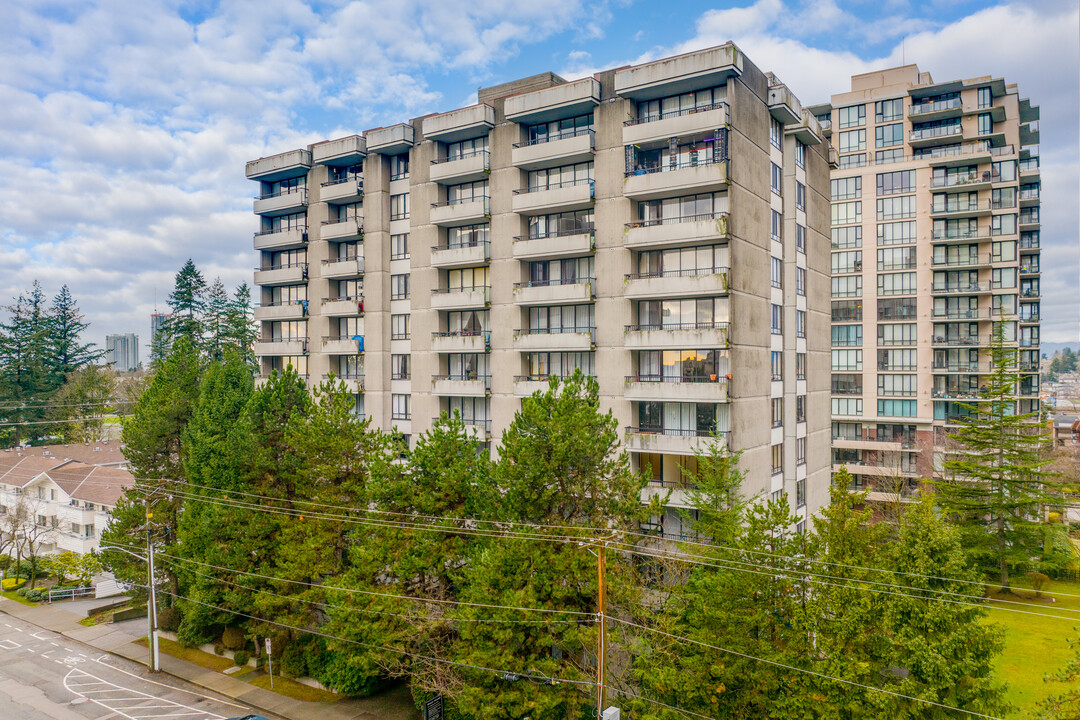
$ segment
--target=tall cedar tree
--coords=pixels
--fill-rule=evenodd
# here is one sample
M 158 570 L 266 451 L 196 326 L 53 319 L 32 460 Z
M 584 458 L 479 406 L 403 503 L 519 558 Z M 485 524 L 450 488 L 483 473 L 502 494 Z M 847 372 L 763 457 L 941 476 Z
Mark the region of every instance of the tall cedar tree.
M 205 350 L 208 361 L 223 361 L 226 350 L 231 344 L 228 337 L 230 305 L 231 301 L 227 291 L 219 276 L 211 284 L 205 295 L 202 322 L 204 334 Z
M 93 343 L 80 343 L 81 336 L 89 326 L 80 310 L 67 285 L 64 285 L 52 301 L 48 314 L 48 365 L 53 376 L 52 383 L 58 387 L 63 384 L 71 373 L 96 361 L 104 356 L 104 350 L 96 349 Z
M 163 342 L 168 347 L 180 337 L 186 338 L 197 347 L 201 347 L 205 330 L 203 315 L 206 303 L 207 284 L 203 276 L 190 258 L 175 276 L 173 291 L 169 295 L 168 302 L 171 312 L 162 329 L 164 335 Z
M 5 307 L 8 317 L 6 322 L 0 324 L 0 395 L 3 402 L 0 418 L 12 429 L 7 435 L 8 444 L 17 444 L 24 439 L 34 443 L 50 434 L 46 420 L 46 408 L 50 395 L 58 386 L 49 365 L 49 339 L 50 325 L 41 284 L 35 280 L 29 292 L 19 295 L 12 304 Z
M 250 289 L 246 283 L 241 283 L 236 289 L 227 309 L 225 336 L 228 344 L 234 348 L 241 358 L 245 362 L 253 369 L 257 367 L 254 351 L 254 344 L 257 339 L 257 327 L 254 321 Z
M 959 446 L 944 462 L 950 477 L 936 483 L 940 505 L 965 531 L 965 544 L 988 572 L 996 571 L 1004 588 L 1010 587 L 1009 567 L 1013 564 L 1026 564 L 1039 558 L 1043 536 L 1039 521 L 1042 505 L 1054 499 L 1046 487 L 1049 479 L 1048 433 L 1038 422 L 1038 413 L 1016 413 L 1016 398 L 1020 377 L 1017 371 L 1018 349 L 1005 344 L 1004 322 L 995 322 L 991 349 L 992 371 L 978 403 L 960 404 L 968 416 L 957 419 L 960 429 L 949 437 Z
M 620 448 L 616 419 L 610 413 L 600 414 L 597 381 L 578 372 L 562 382 L 552 377 L 548 390 L 526 398 L 502 440 L 501 454 L 494 475 L 498 517 L 501 521 L 578 527 L 582 530 L 559 530 L 595 540 L 611 529 L 637 529 L 644 518 L 639 494 L 645 482 L 631 471 L 628 457 Z M 593 616 L 598 606 L 597 552 L 577 543 L 501 538 L 475 544 L 460 595 L 464 601 L 518 607 L 567 610 L 590 615 L 567 615 L 458 607 L 452 613 L 466 621 L 492 617 L 496 622 L 460 622 L 458 628 L 461 639 L 456 645 L 456 661 L 509 671 L 524 672 L 578 680 L 592 680 L 598 630 Z M 550 688 L 523 682 L 510 684 L 490 674 L 460 670 L 460 684 L 450 699 L 454 709 L 472 718 L 572 717 L 595 711 L 595 696 L 572 685 Z M 608 549 L 606 581 L 609 610 L 639 602 L 633 568 L 627 559 Z

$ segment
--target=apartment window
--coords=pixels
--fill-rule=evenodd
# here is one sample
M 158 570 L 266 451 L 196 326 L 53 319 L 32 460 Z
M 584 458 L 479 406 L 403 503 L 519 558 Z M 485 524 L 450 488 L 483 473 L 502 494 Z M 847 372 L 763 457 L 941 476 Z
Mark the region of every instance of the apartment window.
M 991 205 L 991 209 L 1004 209 L 1016 207 L 1017 197 L 1017 190 L 1014 186 L 1007 188 L 997 188 L 992 190 Z
M 878 295 L 914 294 L 916 291 L 916 273 L 912 272 L 880 274 L 877 277 L 877 289 Z
M 556 189 L 562 187 L 568 187 L 590 183 L 594 178 L 594 165 L 591 161 L 558 167 L 531 171 L 528 175 L 528 188 L 530 192 L 548 189 Z
M 916 188 L 915 183 L 916 178 L 914 170 L 907 170 L 877 174 L 876 178 L 877 196 L 914 192 Z
M 397 300 L 408 299 L 410 292 L 410 275 L 406 273 L 407 274 L 391 275 L 391 300 Z
M 858 347 L 862 345 L 863 333 L 863 327 L 860 323 L 855 325 L 833 325 L 831 329 L 832 347 Z
M 862 293 L 862 281 L 863 279 L 861 275 L 852 275 L 848 276 L 831 278 L 831 296 L 835 298 L 846 297 L 861 297 Z
M 913 400 L 903 400 L 879 399 L 877 402 L 877 414 L 880 416 L 905 417 L 915 417 L 917 414 L 917 402 Z
M 796 464 L 801 465 L 806 464 L 806 437 L 796 439 Z M 805 503 L 805 498 L 803 497 L 800 502 L 800 506 Z M 803 487 L 803 481 L 799 481 L 798 487 Z
M 903 99 L 901 98 L 879 101 L 875 103 L 875 122 L 879 123 L 886 122 L 890 122 L 903 119 Z
M 832 179 L 830 182 L 831 190 L 831 201 L 855 199 L 861 198 L 862 184 L 862 176 Z
M 806 188 L 804 184 L 796 180 L 795 186 L 796 192 L 796 209 L 801 210 L 805 210 L 805 202 Z
M 795 160 L 797 167 L 805 169 L 806 149 L 806 145 L 800 141 L 796 139 L 795 150 Z
M 779 427 L 783 425 L 783 398 L 775 398 L 771 400 L 771 422 L 773 428 Z
M 833 374 L 831 378 L 831 394 L 836 395 L 863 395 L 863 376 L 860 374 Z M 856 439 L 859 434 L 856 433 Z
M 886 125 L 880 125 L 875 128 L 875 144 L 877 148 L 890 147 L 903 144 L 904 138 L 903 123 Z
M 1016 161 L 1011 160 L 992 162 L 992 176 L 996 176 L 995 181 L 1006 182 L 1014 182 L 1017 178 L 1017 166 Z M 1039 158 L 1035 158 L 1036 162 Z M 1036 163 L 1036 170 L 1038 166 Z
M 1014 266 L 1013 268 L 996 268 L 992 270 L 991 285 L 992 290 L 1017 288 L 1017 270 Z
M 911 397 L 917 396 L 917 375 L 906 375 L 878 374 L 878 396 Z
M 408 354 L 391 354 L 391 380 L 409 380 L 411 377 L 411 356 Z
M 877 220 L 891 220 L 915 217 L 916 211 L 916 195 L 877 199 L 876 203 L 877 207 Z
M 834 398 L 830 401 L 832 406 L 831 411 L 833 416 L 861 416 L 863 411 L 863 400 L 860 398 Z
M 865 105 L 858 105 L 838 108 L 838 126 L 840 129 L 865 125 L 866 117 L 866 110 Z
M 831 254 L 832 266 L 832 274 L 840 274 L 861 272 L 863 267 L 861 250 L 855 250 L 853 251 L 835 252 Z
M 392 420 L 407 420 L 411 419 L 411 395 L 407 394 L 392 394 Z
M 782 195 L 782 174 L 781 167 L 775 163 L 771 163 L 770 186 L 773 193 L 778 195 Z
M 488 147 L 488 136 L 484 135 L 480 137 L 445 144 L 446 146 L 446 152 L 445 159 L 449 161 L 452 160 L 472 157 L 487 151 Z
M 833 249 L 844 249 L 861 247 L 862 243 L 862 226 L 849 226 L 847 227 L 835 227 L 831 229 L 831 245 Z
M 832 349 L 832 371 L 837 372 L 861 372 L 863 368 L 863 351 L 860 349 Z
M 866 150 L 866 129 L 859 129 L 839 133 L 839 153 L 848 153 Z M 865 153 L 862 160 L 865 162 Z
M 771 259 L 771 286 L 777 288 L 782 288 L 782 262 L 779 258 L 773 257 Z
M 410 315 L 406 314 L 395 314 L 391 316 L 391 340 L 406 340 L 410 339 Z
M 912 221 L 880 224 L 877 227 L 877 245 L 883 245 L 904 244 L 916 242 L 916 223 Z
M 783 472 L 783 444 L 781 443 L 776 445 L 771 446 L 771 464 L 772 474 L 779 474 Z
M 806 253 L 806 229 L 803 225 L 797 224 L 795 225 L 796 232 L 796 246 L 797 252 Z
M 409 234 L 398 234 L 390 236 L 390 259 L 394 260 L 409 259 L 408 240 Z
M 978 125 L 978 134 L 981 135 L 991 134 L 993 131 L 993 124 L 992 115 L 988 113 L 979 114 L 977 119 Z
M 831 206 L 832 219 L 830 224 L 835 225 L 855 224 L 862 222 L 862 201 L 854 201 L 852 202 L 845 202 L 833 203 Z
M 991 235 L 997 236 L 1000 235 L 1011 235 L 1017 233 L 1017 216 L 1014 214 L 1006 214 L 1002 215 L 994 215 L 991 219 Z M 1029 219 L 1037 223 L 1039 218 L 1035 214 L 1034 217 Z
M 390 220 L 397 220 L 408 219 L 410 216 L 410 197 L 409 193 L 403 193 L 390 196 Z
M 447 271 L 447 279 L 446 290 L 450 292 L 465 292 L 487 288 L 489 284 L 489 267 L 476 267 L 451 270 Z
M 992 102 L 991 87 L 980 87 L 977 91 L 977 101 L 978 109 L 988 108 L 992 106 Z
M 900 324 L 880 324 L 876 327 L 878 336 L 877 341 L 879 346 L 913 346 L 917 344 L 917 332 L 915 323 L 904 323 Z
M 875 163 L 879 165 L 889 164 L 901 162 L 905 161 L 904 150 L 902 147 L 898 147 L 885 150 L 877 150 L 875 153 Z
M 488 196 L 488 182 L 485 180 L 479 181 L 447 186 L 446 194 L 447 200 L 446 204 L 450 206 L 483 200 L 487 200 Z
M 917 367 L 917 351 L 913 349 L 894 349 L 890 350 L 878 350 L 878 369 L 885 371 L 915 371 Z
M 1017 254 L 1017 243 L 1014 241 L 996 241 L 991 244 L 993 262 L 1008 262 L 1015 261 Z
M 795 361 L 796 373 L 796 380 L 806 380 L 806 353 L 796 353 Z
M 796 337 L 802 338 L 806 338 L 806 312 L 801 310 L 796 310 Z
M 916 269 L 916 247 L 904 247 L 881 249 L 877 250 L 877 270 L 895 270 Z
M 771 365 L 771 379 L 774 381 L 782 380 L 783 376 L 783 353 L 780 351 L 771 351 L 770 357 Z
M 863 305 L 862 300 L 847 300 L 845 301 L 833 301 L 831 304 L 831 320 L 834 322 L 861 322 L 863 318 Z
M 390 176 L 391 180 L 403 179 L 409 177 L 409 153 L 394 155 L 390 157 Z
M 776 118 L 770 118 L 770 142 L 772 146 L 778 149 L 781 149 L 782 134 L 783 132 L 782 125 Z
M 917 298 L 880 299 L 877 301 L 878 307 L 878 320 L 898 320 L 915 319 L 917 312 Z
M 593 114 L 588 114 L 530 126 L 528 130 L 529 144 L 537 144 L 576 136 L 593 131 Z M 639 107 L 639 119 L 660 119 L 659 114 L 654 118 L 650 116 L 648 112 L 642 113 L 641 103 Z
M 856 154 L 844 155 L 840 157 L 838 166 L 840 170 L 864 167 L 867 163 L 866 153 L 860 153 Z
M 782 334 L 782 306 L 775 304 L 771 304 L 771 334 L 777 335 Z
M 800 296 L 806 296 L 806 269 L 801 267 L 796 267 L 795 271 L 796 285 L 796 294 Z
M 806 401 L 807 399 L 805 395 L 796 395 L 796 422 L 806 422 Z
M 782 236 L 782 214 L 775 210 L 771 210 L 771 218 L 770 235 L 772 240 L 781 240 Z

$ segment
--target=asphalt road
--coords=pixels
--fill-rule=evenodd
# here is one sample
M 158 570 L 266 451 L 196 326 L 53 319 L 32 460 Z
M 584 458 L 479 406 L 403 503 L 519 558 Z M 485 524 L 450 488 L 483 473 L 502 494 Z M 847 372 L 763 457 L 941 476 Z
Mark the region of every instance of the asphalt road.
M 214 696 L 204 689 L 190 685 L 169 676 L 155 675 L 151 680 L 143 667 L 10 616 L 0 614 L 0 720 L 151 720 L 221 720 L 251 713 L 246 706 Z

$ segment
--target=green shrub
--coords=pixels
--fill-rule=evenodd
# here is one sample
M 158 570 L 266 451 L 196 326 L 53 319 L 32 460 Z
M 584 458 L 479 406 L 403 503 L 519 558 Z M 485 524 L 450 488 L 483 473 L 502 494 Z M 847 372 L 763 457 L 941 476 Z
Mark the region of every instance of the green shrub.
M 19 596 L 23 597 L 27 596 L 28 588 L 24 587 L 19 587 L 16 592 Z
M 305 648 L 301 647 L 299 643 L 292 643 L 280 654 L 280 666 L 282 674 L 294 678 L 305 677 L 309 674 L 307 659 L 307 655 Z
M 179 609 L 175 607 L 167 607 L 158 611 L 158 627 L 163 630 L 171 632 L 175 632 L 179 629 L 181 618 Z
M 225 651 L 224 645 L 220 643 L 214 643 L 214 653 L 219 656 L 223 656 Z
M 245 647 L 246 641 L 244 632 L 241 628 L 233 627 L 229 627 L 224 630 L 221 640 L 223 645 L 228 649 L 235 651 L 241 650 Z
M 7 591 L 16 590 L 26 584 L 26 579 L 6 578 L 3 581 L 3 590 Z
M 239 650 L 234 653 L 233 660 L 236 666 L 242 666 L 246 665 L 249 659 L 249 656 L 247 652 L 243 650 Z
M 11 565 L 13 560 L 9 555 L 5 554 L 0 554 L 0 571 L 6 572 Z
M 32 602 L 40 602 L 43 597 L 43 592 L 39 589 L 35 589 L 26 593 L 24 597 L 28 600 Z

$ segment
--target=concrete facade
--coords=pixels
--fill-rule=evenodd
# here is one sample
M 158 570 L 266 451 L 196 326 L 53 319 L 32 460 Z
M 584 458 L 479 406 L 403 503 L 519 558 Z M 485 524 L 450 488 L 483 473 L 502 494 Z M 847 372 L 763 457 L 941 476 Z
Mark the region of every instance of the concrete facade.
M 1011 85 L 991 77 L 937 83 L 914 64 L 851 77 L 851 91 L 833 96 L 830 103 L 811 108 L 838 154 L 838 165 L 831 177 L 833 372 L 832 398 L 834 466 L 847 465 L 857 487 L 877 493 L 916 493 L 920 480 L 940 471 L 950 425 L 964 411 L 957 403 L 974 403 L 990 366 L 988 349 L 995 321 L 1004 320 L 1007 338 L 1019 348 L 1022 381 L 1017 389 L 1017 410 L 1025 413 L 1039 409 L 1039 111 Z
M 139 357 L 139 344 L 138 335 L 131 333 L 108 335 L 106 339 L 106 363 L 112 363 L 117 371 L 126 372 L 137 370 L 140 364 Z
M 261 225 L 255 238 L 262 338 L 256 349 L 265 375 L 290 363 L 314 385 L 332 373 L 354 383 L 357 412 L 415 439 L 443 412 L 457 411 L 493 452 L 524 397 L 543 387 L 547 377 L 580 369 L 598 379 L 603 410 L 613 410 L 636 468 L 648 468 L 654 478 L 647 494 L 685 487 L 681 468 L 693 464 L 693 451 L 715 430 L 742 455 L 749 495 L 787 494 L 802 521 L 827 499 L 829 479 L 829 279 L 828 222 L 829 153 L 816 121 L 774 76 L 761 72 L 732 43 L 568 83 L 550 72 L 479 91 L 479 104 L 257 160 L 247 165 L 247 176 L 260 185 L 254 209 Z M 653 519 L 662 531 L 677 537 L 684 532 L 677 512 Z

